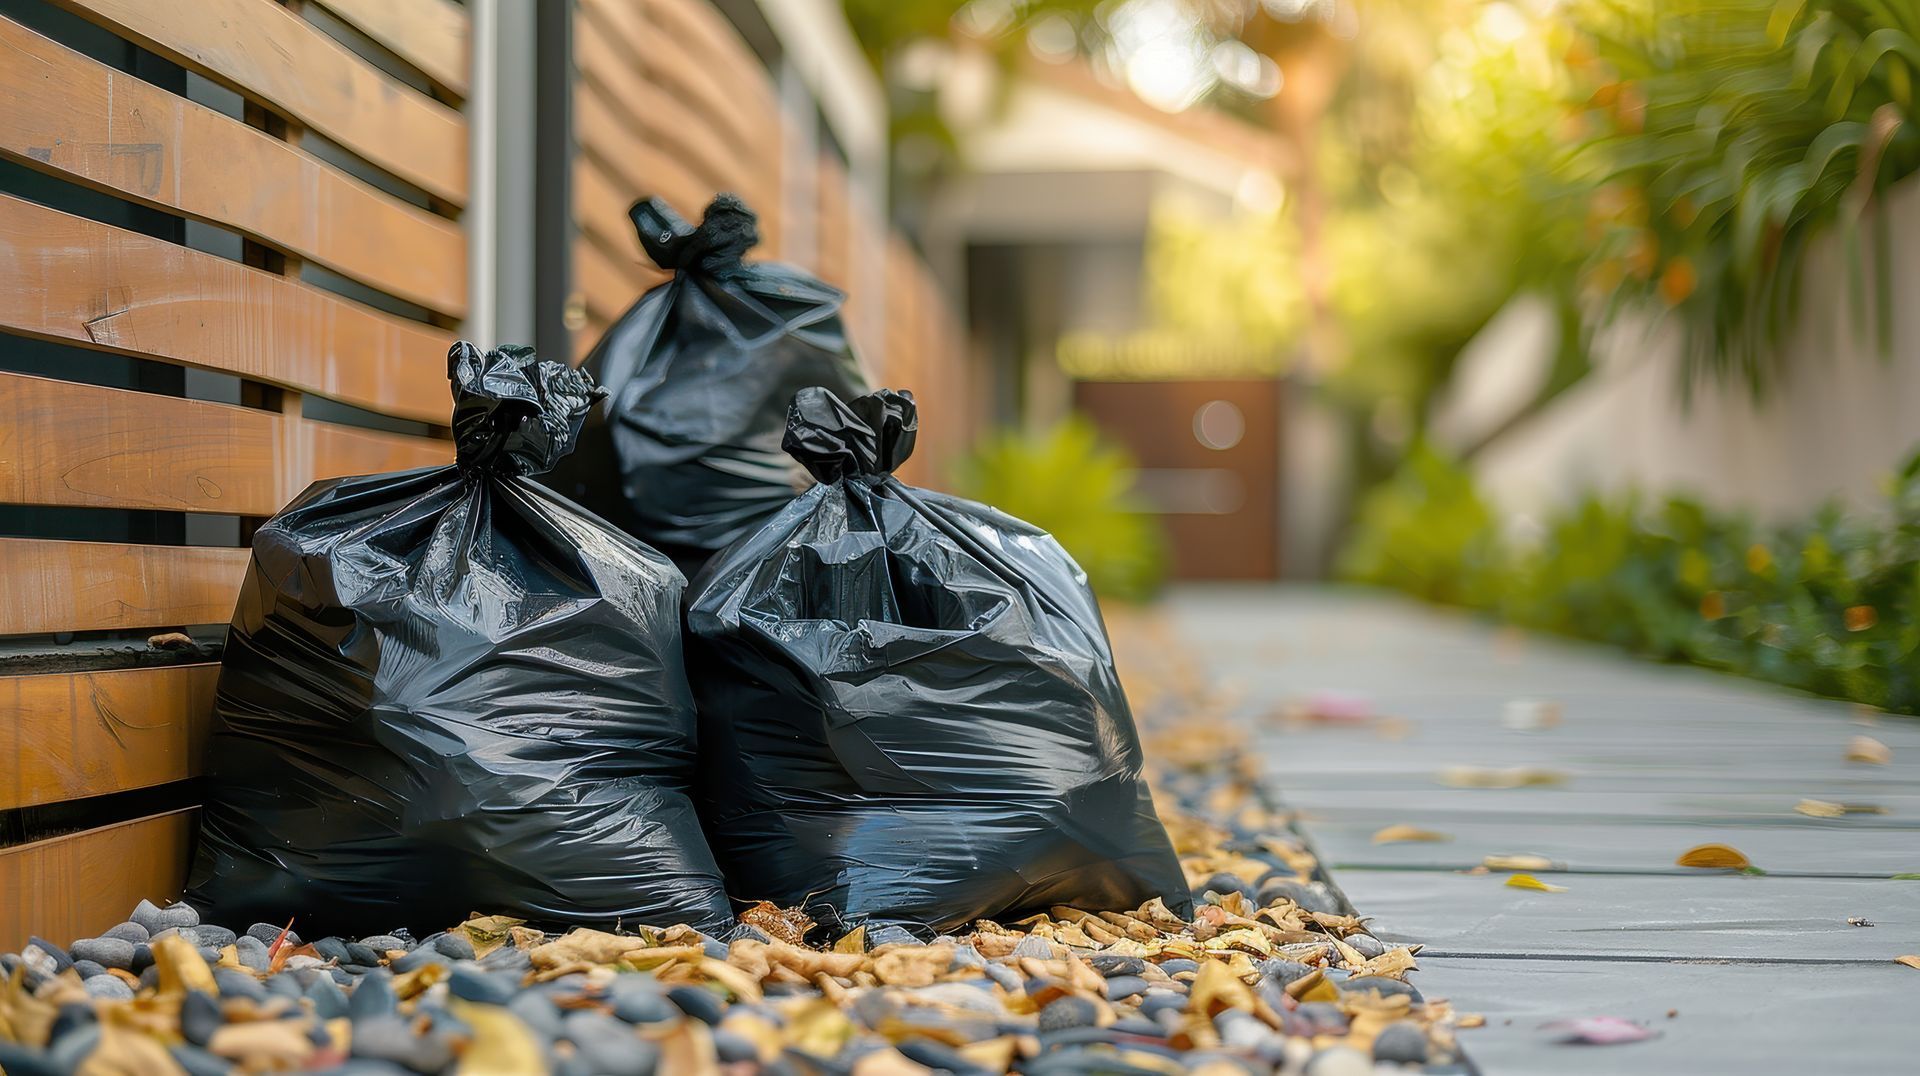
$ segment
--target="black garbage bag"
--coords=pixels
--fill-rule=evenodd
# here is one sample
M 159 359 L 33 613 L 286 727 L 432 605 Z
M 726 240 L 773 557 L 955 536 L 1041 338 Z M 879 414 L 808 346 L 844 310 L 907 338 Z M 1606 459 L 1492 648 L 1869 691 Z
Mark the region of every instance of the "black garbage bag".
M 742 257 L 758 240 L 755 216 L 736 196 L 723 193 L 714 199 L 698 228 L 689 225 L 658 197 L 638 201 L 629 212 L 646 252 L 673 279 L 647 292 L 610 327 L 582 364 L 611 394 L 587 421 L 578 451 L 545 479 L 547 484 L 669 555 L 691 574 L 714 552 L 754 530 L 811 483 L 780 447 L 787 404 L 800 387 L 825 386 L 849 398 L 867 389 L 841 317 L 843 293 L 796 268 L 778 263 L 744 263 Z
M 1048 534 L 986 506 L 904 485 L 890 474 L 911 452 L 918 424 L 911 395 L 883 390 L 847 403 L 814 387 L 793 399 L 784 446 L 821 481 L 747 539 L 716 556 L 692 587 L 687 649 L 701 722 L 700 804 L 707 832 L 734 896 L 804 906 L 821 922 L 892 922 L 940 932 L 980 918 L 1017 918 L 1061 903 L 1091 910 L 1129 910 L 1158 895 L 1183 915 L 1191 909 L 1188 890 L 1141 773 L 1143 755 L 1097 605 L 1078 566 Z
M 664 557 L 528 479 L 567 452 L 598 390 L 587 376 L 517 346 L 484 353 L 463 341 L 450 352 L 457 465 L 317 482 L 259 531 L 222 660 L 209 747 L 209 800 L 202 814 L 191 899 L 220 922 L 297 920 L 302 932 L 381 933 L 400 925 L 438 930 L 474 911 L 509 914 L 545 924 L 688 923 L 713 930 L 731 919 L 721 882 L 690 799 L 696 726 L 683 664 L 679 603 L 685 580 Z

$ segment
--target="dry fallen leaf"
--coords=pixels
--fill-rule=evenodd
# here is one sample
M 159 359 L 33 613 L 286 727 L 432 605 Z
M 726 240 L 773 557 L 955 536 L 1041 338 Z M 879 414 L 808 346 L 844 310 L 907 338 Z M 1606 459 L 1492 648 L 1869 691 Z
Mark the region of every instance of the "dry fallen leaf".
M 1378 844 L 1413 842 L 1444 842 L 1452 839 L 1449 834 L 1424 829 L 1408 824 L 1398 824 L 1383 828 L 1373 835 L 1371 843 Z
M 1535 854 L 1497 854 L 1484 857 L 1483 865 L 1493 871 L 1549 871 L 1556 869 L 1556 864 L 1546 857 Z
M 1902 955 L 1893 959 L 1895 963 L 1901 964 L 1920 971 L 1920 955 Z
M 1509 876 L 1505 882 L 1506 886 L 1546 892 L 1565 892 L 1567 887 L 1555 885 L 1543 882 L 1529 874 L 1520 873 Z
M 1889 813 L 1888 808 L 1881 805 L 1861 803 L 1842 803 L 1810 799 L 1803 799 L 1793 808 L 1797 813 L 1816 818 L 1839 818 L 1847 815 L 1860 814 L 1870 814 L 1883 815 Z
M 1449 787 L 1462 788 L 1503 789 L 1559 785 L 1565 781 L 1565 775 L 1559 772 L 1535 767 L 1488 768 L 1482 767 L 1455 766 L 1442 771 L 1438 776 L 1438 782 Z
M 1559 726 L 1562 719 L 1562 707 L 1556 700 L 1522 698 L 1510 700 L 1504 705 L 1502 721 L 1504 727 L 1519 731 L 1539 731 Z
M 1883 743 L 1870 737 L 1862 735 L 1853 737 L 1848 746 L 1846 761 L 1882 765 L 1889 763 L 1891 758 L 1891 749 Z
M 1872 922 L 1864 917 L 1849 917 L 1846 921 L 1850 926 L 1861 927 L 1872 927 L 1876 925 Z
M 1752 865 L 1745 855 L 1730 846 L 1716 843 L 1697 845 L 1681 854 L 1676 861 L 1677 866 L 1712 869 L 1748 869 Z

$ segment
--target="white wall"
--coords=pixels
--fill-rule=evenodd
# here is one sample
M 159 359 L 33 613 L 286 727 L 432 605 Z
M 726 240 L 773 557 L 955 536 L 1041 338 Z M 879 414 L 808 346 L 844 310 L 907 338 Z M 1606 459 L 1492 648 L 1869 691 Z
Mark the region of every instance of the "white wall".
M 1867 334 L 1856 334 L 1839 242 L 1828 234 L 1808 254 L 1799 326 L 1785 347 L 1783 375 L 1766 398 L 1756 404 L 1741 383 L 1697 389 L 1690 409 L 1682 404 L 1672 326 L 1616 332 L 1604 349 L 1604 366 L 1542 413 L 1489 447 L 1474 461 L 1477 476 L 1497 503 L 1518 514 L 1531 514 L 1590 490 L 1633 487 L 1652 492 L 1685 492 L 1722 506 L 1747 508 L 1768 519 L 1796 515 L 1836 495 L 1859 507 L 1878 502 L 1885 477 L 1920 445 L 1920 241 L 1920 185 L 1909 181 L 1891 192 L 1894 331 L 1885 357 Z M 1488 362 L 1486 376 L 1515 377 L 1513 363 Z

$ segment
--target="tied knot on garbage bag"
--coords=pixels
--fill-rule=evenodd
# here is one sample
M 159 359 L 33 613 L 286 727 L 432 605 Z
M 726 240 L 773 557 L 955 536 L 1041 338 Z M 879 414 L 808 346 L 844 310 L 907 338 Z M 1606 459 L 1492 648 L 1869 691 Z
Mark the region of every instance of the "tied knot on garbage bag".
M 938 934 L 981 919 L 1017 919 L 1059 905 L 1118 912 L 1158 898 L 1181 915 L 1192 905 L 1186 881 L 1142 775 L 1143 753 L 1094 597 L 1080 568 L 1052 536 L 987 506 L 908 485 L 889 473 L 909 456 L 918 427 L 914 398 L 884 390 L 844 400 L 826 388 L 803 388 L 789 401 L 784 447 L 820 481 L 749 535 L 715 555 L 695 582 L 687 611 L 686 646 L 699 723 L 699 801 L 705 831 L 734 896 L 801 908 L 819 924 L 890 924 Z
M 720 193 L 711 201 L 699 226 L 690 225 L 659 197 L 647 197 L 635 203 L 628 212 L 648 256 L 662 269 L 717 274 L 741 268 L 744 254 L 759 242 L 756 216 L 735 194 Z
M 731 919 L 719 871 L 701 834 L 690 793 L 696 749 L 695 716 L 681 654 L 681 575 L 663 556 L 532 480 L 570 448 L 597 394 L 591 377 L 517 346 L 485 351 L 463 341 L 450 351 L 458 464 L 396 473 L 322 479 L 257 530 L 222 659 L 208 733 L 206 791 L 190 894 L 197 907 L 237 922 L 299 920 L 301 928 L 362 934 L 444 923 L 479 907 L 541 924 L 725 926 Z
M 849 476 L 874 480 L 886 478 L 910 457 L 917 437 L 918 423 L 916 404 L 910 392 L 885 389 L 844 402 L 825 388 L 813 387 L 799 391 L 790 404 L 783 446 L 820 483 L 832 483 Z
M 577 450 L 540 481 L 666 554 L 692 578 L 714 553 L 751 534 L 813 483 L 799 462 L 781 449 L 787 415 L 796 391 L 819 385 L 850 401 L 870 391 L 842 316 L 845 294 L 796 266 L 742 257 L 758 238 L 754 215 L 737 197 L 722 194 L 713 201 L 699 227 L 689 225 L 661 198 L 644 198 L 629 211 L 647 253 L 673 277 L 644 292 L 606 331 L 581 364 L 610 395 L 586 417 Z
M 458 341 L 449 351 L 449 373 L 454 399 L 452 422 L 458 460 L 462 470 L 503 476 L 540 474 L 551 470 L 574 446 L 591 407 L 606 394 L 587 373 L 559 363 L 537 359 L 531 346 L 510 345 L 484 352 L 468 341 Z

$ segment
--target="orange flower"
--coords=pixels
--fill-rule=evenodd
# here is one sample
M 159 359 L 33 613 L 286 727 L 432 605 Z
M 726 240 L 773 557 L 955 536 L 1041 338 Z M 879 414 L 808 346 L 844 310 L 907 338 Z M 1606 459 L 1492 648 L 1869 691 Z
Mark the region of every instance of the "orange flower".
M 1689 297 L 1697 287 L 1697 275 L 1690 261 L 1683 257 L 1676 257 L 1668 262 L 1659 280 L 1659 290 L 1664 300 L 1671 306 L 1676 306 Z
M 1848 607 L 1844 610 L 1843 619 L 1846 629 L 1851 632 L 1863 631 L 1874 627 L 1878 621 L 1876 609 L 1872 606 L 1863 604 Z
M 1724 596 L 1719 591 L 1708 591 L 1699 601 L 1699 611 L 1702 618 L 1708 620 L 1718 620 L 1726 615 Z

